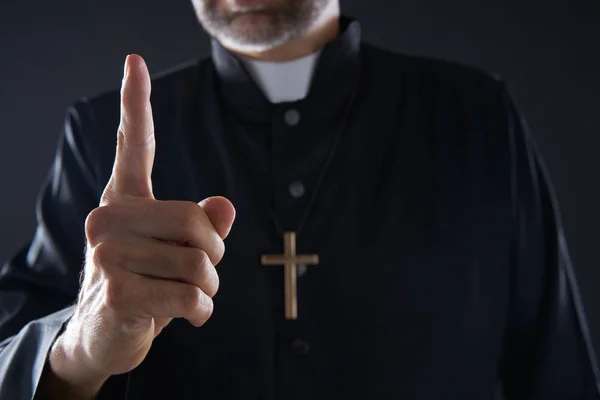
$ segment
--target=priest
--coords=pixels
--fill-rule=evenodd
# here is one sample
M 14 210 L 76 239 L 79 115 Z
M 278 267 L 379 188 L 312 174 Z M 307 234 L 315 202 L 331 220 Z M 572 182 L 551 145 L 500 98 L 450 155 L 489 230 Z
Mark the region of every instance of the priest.
M 128 55 L 121 89 L 78 101 L 68 110 L 56 157 L 37 201 L 37 229 L 31 241 L 3 265 L 0 277 L 0 399 L 289 399 L 492 399 L 499 388 L 507 399 L 600 400 L 596 363 L 553 189 L 533 140 L 501 79 L 481 71 L 453 63 L 390 52 L 362 42 L 358 21 L 340 14 L 338 0 L 193 0 L 200 21 L 212 38 L 212 54 L 151 78 L 141 56 Z

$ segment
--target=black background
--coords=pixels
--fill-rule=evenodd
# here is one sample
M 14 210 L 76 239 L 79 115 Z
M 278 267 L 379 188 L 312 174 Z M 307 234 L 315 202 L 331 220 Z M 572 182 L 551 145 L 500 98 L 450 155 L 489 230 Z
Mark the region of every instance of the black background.
M 600 345 L 600 294 L 597 288 L 600 277 L 599 233 L 600 217 L 600 190 L 598 184 L 598 154 L 600 119 L 600 2 L 593 0 L 509 0 L 496 1 L 463 0 L 342 0 L 342 11 L 361 20 L 365 39 L 381 46 L 407 53 L 431 56 L 471 64 L 500 75 L 507 81 L 541 148 L 558 194 L 567 236 L 596 346 Z M 34 231 L 34 204 L 37 191 L 51 162 L 66 107 L 81 96 L 91 96 L 119 86 L 125 54 L 134 52 L 144 55 L 152 74 L 208 52 L 208 38 L 197 23 L 191 4 L 186 0 L 106 0 L 102 1 L 78 0 L 30 1 L 0 0 L 0 261 L 7 258 L 30 239 Z

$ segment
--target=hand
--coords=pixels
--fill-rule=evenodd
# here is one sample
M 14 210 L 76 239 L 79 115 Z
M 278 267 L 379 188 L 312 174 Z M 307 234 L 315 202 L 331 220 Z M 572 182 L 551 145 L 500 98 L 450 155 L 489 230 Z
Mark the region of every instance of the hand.
M 94 394 L 109 376 L 129 372 L 143 361 L 151 347 L 153 340 L 173 318 L 184 318 L 197 328 L 205 323 L 213 311 L 212 297 L 218 292 L 219 280 L 215 267 L 224 255 L 224 242 L 235 219 L 235 209 L 227 199 L 213 196 L 197 204 L 193 202 L 155 200 L 152 192 L 151 173 L 154 160 L 155 142 L 150 96 L 151 85 L 148 71 L 142 57 L 132 55 L 127 57 L 121 93 L 121 114 L 116 155 L 111 177 L 103 193 L 99 207 L 91 212 L 86 221 L 87 248 L 83 282 L 74 315 L 52 349 L 50 360 L 52 371 L 63 380 L 87 388 L 88 394 Z

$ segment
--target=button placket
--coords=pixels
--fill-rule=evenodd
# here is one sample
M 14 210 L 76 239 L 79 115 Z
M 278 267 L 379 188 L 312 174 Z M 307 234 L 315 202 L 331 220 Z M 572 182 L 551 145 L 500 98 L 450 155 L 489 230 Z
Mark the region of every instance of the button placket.
M 305 187 L 303 183 L 299 181 L 293 181 L 289 186 L 289 192 L 291 196 L 297 199 L 302 197 L 305 193 Z
M 300 114 L 298 110 L 293 108 L 287 110 L 284 114 L 284 119 L 285 123 L 289 126 L 296 126 L 299 124 L 300 120 Z
M 305 341 L 306 340 L 300 339 L 295 339 L 292 343 L 292 347 L 297 354 L 304 355 L 308 354 L 310 350 L 310 344 Z
M 305 275 L 308 269 L 307 265 L 305 264 L 298 264 L 297 267 L 297 277 L 301 277 Z

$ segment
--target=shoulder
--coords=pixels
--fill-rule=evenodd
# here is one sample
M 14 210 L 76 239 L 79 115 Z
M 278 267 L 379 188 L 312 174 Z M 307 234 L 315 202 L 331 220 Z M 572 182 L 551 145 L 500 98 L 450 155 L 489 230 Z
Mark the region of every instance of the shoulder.
M 83 97 L 74 102 L 69 109 L 65 128 L 70 140 L 78 145 L 95 170 L 95 174 L 102 180 L 110 169 L 114 158 L 116 134 L 120 119 L 120 87 L 115 88 L 91 97 Z M 192 95 L 197 83 L 196 80 L 202 70 L 208 67 L 210 63 L 209 59 L 195 59 L 151 76 L 152 86 L 151 99 L 155 129 L 158 133 L 175 123 L 181 110 L 186 104 L 186 95 Z
M 449 96 L 467 101 L 473 101 L 478 102 L 501 96 L 505 86 L 503 80 L 498 74 L 470 65 L 458 62 L 431 57 L 412 55 L 388 50 L 369 44 L 362 44 L 363 59 L 374 76 L 385 77 L 389 87 L 400 89 L 408 89 L 413 93 L 417 93 L 421 96 L 445 97 Z
M 151 100 L 156 112 L 161 110 L 163 104 L 174 104 L 171 100 L 180 95 L 183 89 L 190 88 L 198 75 L 199 69 L 207 65 L 208 59 L 194 59 L 166 70 L 164 70 L 151 76 L 152 87 Z M 116 87 L 92 97 L 85 97 L 80 99 L 74 103 L 74 108 L 83 113 L 94 123 L 99 125 L 110 124 L 118 124 L 119 121 L 114 119 L 115 114 L 118 118 L 120 111 L 120 87 Z

